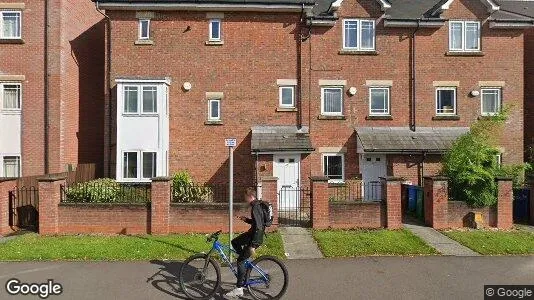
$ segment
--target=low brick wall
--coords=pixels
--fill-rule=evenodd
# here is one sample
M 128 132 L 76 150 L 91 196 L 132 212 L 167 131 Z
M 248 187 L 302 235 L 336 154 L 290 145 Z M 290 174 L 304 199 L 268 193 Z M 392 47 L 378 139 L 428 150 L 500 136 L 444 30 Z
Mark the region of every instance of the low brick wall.
M 452 228 L 456 228 L 467 227 L 469 224 L 468 220 L 470 212 L 476 213 L 480 213 L 482 216 L 482 225 L 485 227 L 497 227 L 497 212 L 495 207 L 474 208 L 470 206 L 466 203 L 462 201 L 448 201 L 448 227 Z
M 383 202 L 329 202 L 330 222 L 330 227 L 333 228 L 343 229 L 358 228 L 381 228 L 386 226 L 386 208 Z
M 62 203 L 59 205 L 58 218 L 58 234 L 88 234 L 92 233 L 115 234 L 145 234 L 150 232 L 150 207 L 146 204 L 106 204 L 84 203 Z

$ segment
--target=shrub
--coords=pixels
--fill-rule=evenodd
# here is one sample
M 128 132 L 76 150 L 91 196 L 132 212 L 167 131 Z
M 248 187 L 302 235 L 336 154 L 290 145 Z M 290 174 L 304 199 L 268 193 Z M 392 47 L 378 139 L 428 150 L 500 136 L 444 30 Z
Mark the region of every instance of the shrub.
M 69 202 L 82 203 L 80 202 L 93 203 L 141 203 L 148 202 L 150 193 L 146 186 L 122 185 L 113 179 L 107 178 L 103 178 L 77 184 L 66 189 L 64 201 Z
M 173 187 L 172 194 L 172 202 L 189 203 L 204 203 L 213 202 L 213 193 L 212 188 L 208 186 L 195 184 L 192 179 L 190 175 L 187 171 L 181 171 L 174 174 L 172 182 Z

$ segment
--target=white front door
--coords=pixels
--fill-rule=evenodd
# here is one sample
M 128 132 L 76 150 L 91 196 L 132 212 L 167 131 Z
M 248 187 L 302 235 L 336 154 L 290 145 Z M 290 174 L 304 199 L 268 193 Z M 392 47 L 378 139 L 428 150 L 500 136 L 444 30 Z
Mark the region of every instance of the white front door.
M 363 186 L 364 196 L 364 200 L 382 200 L 382 191 L 380 181 L 380 177 L 386 177 L 387 171 L 386 159 L 386 155 L 374 155 L 364 154 L 360 156 L 362 179 L 364 187 Z
M 300 154 L 284 155 L 273 155 L 273 176 L 278 178 L 277 186 L 278 192 L 278 206 L 280 210 L 289 209 L 296 209 L 299 205 L 300 195 L 299 197 L 300 175 Z

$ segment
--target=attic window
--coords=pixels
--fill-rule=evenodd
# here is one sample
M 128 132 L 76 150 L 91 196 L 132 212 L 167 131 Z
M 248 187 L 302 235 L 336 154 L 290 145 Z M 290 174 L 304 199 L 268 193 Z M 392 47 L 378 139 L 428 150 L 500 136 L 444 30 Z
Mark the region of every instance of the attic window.
M 473 52 L 480 51 L 480 22 L 476 21 L 449 21 L 449 50 L 454 51 Z
M 366 51 L 375 51 L 375 20 L 349 19 L 344 19 L 343 22 L 343 49 L 347 50 Z

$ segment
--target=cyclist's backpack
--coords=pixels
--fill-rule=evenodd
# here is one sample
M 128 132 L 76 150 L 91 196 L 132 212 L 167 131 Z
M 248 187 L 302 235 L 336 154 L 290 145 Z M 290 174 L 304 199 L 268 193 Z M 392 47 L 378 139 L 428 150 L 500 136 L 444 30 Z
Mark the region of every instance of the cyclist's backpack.
M 269 227 L 272 225 L 273 221 L 273 208 L 271 203 L 264 201 L 260 201 L 260 203 L 263 213 L 263 223 L 265 227 Z

